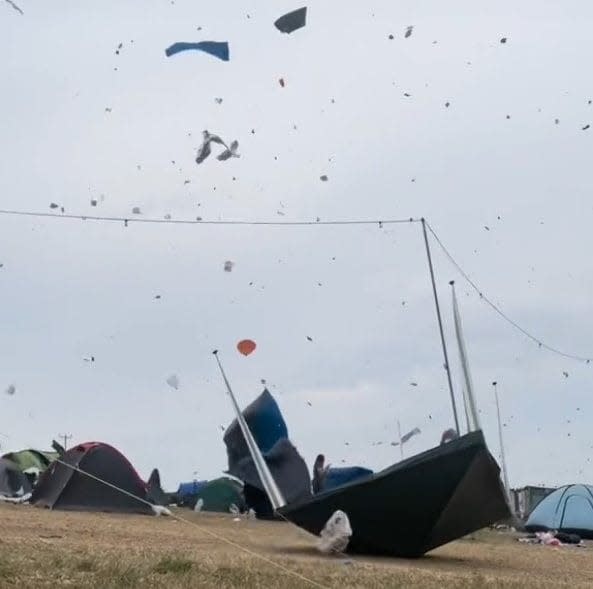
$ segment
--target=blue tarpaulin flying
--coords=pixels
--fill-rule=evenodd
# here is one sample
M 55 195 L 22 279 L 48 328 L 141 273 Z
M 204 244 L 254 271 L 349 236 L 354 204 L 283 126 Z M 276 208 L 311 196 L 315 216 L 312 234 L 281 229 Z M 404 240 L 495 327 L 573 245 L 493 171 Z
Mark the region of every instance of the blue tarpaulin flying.
M 205 52 L 214 56 L 224 61 L 229 61 L 229 47 L 228 42 L 203 41 L 201 42 L 177 42 L 173 44 L 165 50 L 167 57 L 169 57 L 178 53 L 189 50 L 197 50 Z

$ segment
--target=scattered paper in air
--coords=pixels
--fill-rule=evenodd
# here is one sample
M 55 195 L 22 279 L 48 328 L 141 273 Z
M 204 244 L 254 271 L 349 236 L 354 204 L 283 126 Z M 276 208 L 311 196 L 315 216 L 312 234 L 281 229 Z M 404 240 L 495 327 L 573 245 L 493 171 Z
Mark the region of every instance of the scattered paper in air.
M 224 271 L 227 272 L 231 272 L 234 266 L 234 264 L 232 261 L 226 260 L 224 264 Z
M 198 152 L 195 160 L 197 164 L 200 164 L 206 160 L 210 155 L 212 151 L 211 145 L 214 143 L 221 145 L 225 148 L 216 158 L 220 161 L 224 161 L 229 159 L 232 157 L 241 157 L 237 153 L 238 145 L 238 141 L 234 140 L 229 147 L 217 134 L 212 134 L 205 129 L 202 134 L 203 136 L 203 141 L 201 145 L 198 149 Z
M 5 391 L 7 395 L 12 396 L 15 394 L 16 390 L 16 388 L 14 384 L 10 384 Z
M 177 375 L 176 374 L 172 374 L 166 379 L 166 383 L 170 386 L 176 390 L 178 390 L 180 385 L 179 379 Z

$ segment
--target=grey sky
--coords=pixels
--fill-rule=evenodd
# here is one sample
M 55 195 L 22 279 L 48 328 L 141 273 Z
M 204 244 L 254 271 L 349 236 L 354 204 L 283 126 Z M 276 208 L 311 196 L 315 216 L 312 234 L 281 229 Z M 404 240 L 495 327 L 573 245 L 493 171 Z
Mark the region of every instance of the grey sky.
M 589 49 L 593 10 L 588 2 L 416 3 L 310 2 L 307 28 L 282 36 L 271 23 L 284 12 L 302 5 L 289 2 L 198 5 L 190 0 L 152 0 L 94 3 L 20 0 L 23 16 L 0 4 L 1 73 L 0 194 L 2 208 L 48 211 L 52 201 L 80 214 L 130 215 L 136 205 L 149 217 L 294 220 L 426 216 L 459 262 L 507 313 L 545 341 L 575 354 L 592 355 L 593 262 L 589 253 L 592 212 L 590 163 L 593 115 Z M 121 449 L 145 476 L 158 465 L 168 488 L 187 478 L 216 476 L 227 466 L 220 425 L 228 425 L 233 415 L 210 352 L 217 347 L 242 403 L 254 399 L 266 378 L 288 421 L 291 438 L 309 462 L 322 450 L 330 461 L 385 467 L 397 458 L 395 421 L 423 431 L 406 446 L 408 454 L 433 446 L 452 421 L 419 226 L 274 228 L 129 225 L 0 217 L 0 369 L 2 388 L 16 384 L 15 396 L 0 395 L 1 447 L 45 446 L 60 432 L 73 433 L 75 441 L 104 440 Z M 591 366 L 572 362 L 542 351 L 513 330 L 458 281 L 465 331 L 484 429 L 494 454 L 499 455 L 491 380 L 499 380 L 511 484 L 592 482 Z M 240 160 L 193 162 L 203 128 L 240 142 Z M 227 64 L 197 51 L 166 58 L 163 50 L 174 41 L 229 40 L 232 59 Z M 453 349 L 448 279 L 462 280 L 434 246 L 435 262 L 450 345 Z M 257 353 L 243 359 L 234 344 L 246 336 L 259 342 Z M 178 392 L 164 382 L 172 372 L 180 377 Z M 225 259 L 237 263 L 231 273 L 222 271 Z M 407 25 L 416 25 L 410 38 L 403 37 Z M 90 198 L 105 198 L 93 209 Z

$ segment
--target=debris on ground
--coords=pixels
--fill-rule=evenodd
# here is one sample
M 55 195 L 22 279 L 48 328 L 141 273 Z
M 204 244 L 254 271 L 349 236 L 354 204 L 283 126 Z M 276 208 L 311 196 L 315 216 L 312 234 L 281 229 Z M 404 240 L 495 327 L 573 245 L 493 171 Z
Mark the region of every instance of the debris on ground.
M 336 510 L 327 522 L 320 533 L 320 537 L 318 541 L 318 549 L 325 554 L 344 552 L 347 547 L 353 532 L 347 514 L 340 510 Z

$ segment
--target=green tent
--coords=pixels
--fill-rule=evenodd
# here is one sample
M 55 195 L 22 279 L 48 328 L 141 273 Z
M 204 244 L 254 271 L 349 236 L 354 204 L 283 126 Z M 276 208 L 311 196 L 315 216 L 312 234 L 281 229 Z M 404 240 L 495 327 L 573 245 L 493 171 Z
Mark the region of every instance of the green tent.
M 59 457 L 57 452 L 45 452 L 33 449 L 28 449 L 15 452 L 11 452 L 4 455 L 3 457 L 16 465 L 21 472 L 37 473 L 38 474 L 46 470 L 50 463 Z
M 241 483 L 228 477 L 221 477 L 210 481 L 200 488 L 196 496 L 196 504 L 202 499 L 202 504 L 201 511 L 222 512 L 230 513 L 231 505 L 235 505 L 241 512 L 245 510 L 245 502 L 243 494 L 243 488 Z

